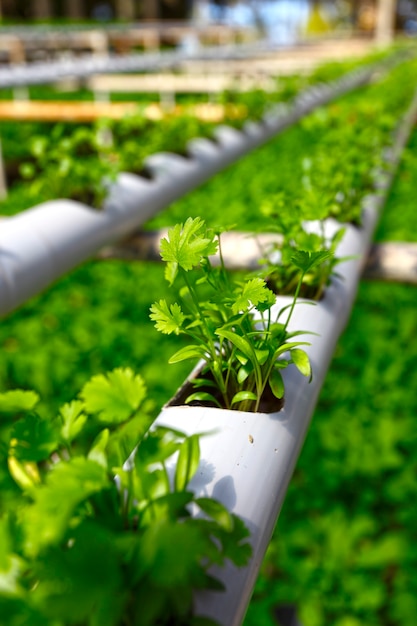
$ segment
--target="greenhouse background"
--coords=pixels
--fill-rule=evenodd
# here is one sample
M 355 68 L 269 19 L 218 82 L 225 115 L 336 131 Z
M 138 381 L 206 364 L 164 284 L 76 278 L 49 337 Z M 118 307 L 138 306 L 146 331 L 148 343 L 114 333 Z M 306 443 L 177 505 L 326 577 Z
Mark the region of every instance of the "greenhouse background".
M 0 625 L 19 626 L 411 626 L 417 613 L 416 401 L 417 375 L 417 217 L 416 208 L 417 152 L 417 2 L 410 0 L 108 0 L 39 0 L 31 2 L 0 0 L 0 348 Z

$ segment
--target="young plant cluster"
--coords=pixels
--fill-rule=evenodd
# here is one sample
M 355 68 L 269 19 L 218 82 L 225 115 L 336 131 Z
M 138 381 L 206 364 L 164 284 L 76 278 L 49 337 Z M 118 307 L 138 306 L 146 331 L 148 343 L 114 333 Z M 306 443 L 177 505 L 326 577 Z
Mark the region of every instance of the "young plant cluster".
M 280 234 L 280 241 L 267 249 L 262 260 L 264 278 L 277 293 L 294 293 L 300 274 L 290 261 L 294 251 L 300 249 L 311 251 L 326 250 L 330 253 L 327 260 L 304 275 L 300 294 L 317 300 L 321 298 L 335 268 L 343 259 L 335 257 L 336 248 L 343 237 L 345 230 L 343 223 L 361 224 L 363 200 L 366 195 L 375 191 L 378 178 L 388 165 L 384 160 L 384 153 L 391 148 L 399 114 L 408 98 L 410 71 L 416 65 L 406 64 L 395 71 L 405 81 L 391 99 L 391 106 L 388 112 L 383 97 L 384 85 L 373 86 L 373 97 L 361 100 L 353 107 L 341 104 L 334 104 L 316 111 L 301 122 L 308 143 L 314 146 L 315 138 L 320 135 L 320 141 L 311 151 L 309 156 L 301 160 L 301 184 L 298 189 L 284 189 L 268 197 L 261 205 L 260 209 L 264 219 L 262 229 Z M 339 225 L 329 231 L 326 221 L 333 217 Z
M 151 318 L 160 332 L 167 334 L 184 334 L 191 340 L 190 344 L 176 352 L 170 359 L 170 364 L 189 359 L 198 359 L 204 362 L 200 377 L 194 378 L 191 383 L 197 390 L 188 397 L 186 402 L 208 402 L 220 407 L 259 412 L 267 390 L 276 400 L 284 397 L 284 386 L 281 371 L 293 363 L 304 376 L 311 378 L 311 369 L 308 356 L 302 347 L 309 344 L 296 338 L 304 331 L 289 331 L 289 325 L 304 276 L 330 257 L 328 252 L 295 251 L 290 261 L 300 273 L 292 303 L 282 309 L 274 308 L 276 297 L 261 277 L 237 280 L 226 270 L 221 253 L 220 236 L 207 227 L 201 218 L 189 218 L 185 223 L 176 225 L 161 242 L 161 257 L 167 263 L 165 275 L 170 285 L 180 280 L 179 301 L 169 304 L 164 298 L 151 306 Z M 210 259 L 219 250 L 220 265 L 216 268 Z
M 34 137 L 31 145 L 34 161 L 22 164 L 20 170 L 23 177 L 30 182 L 29 192 L 33 197 L 46 199 L 69 198 L 96 207 L 100 207 L 105 197 L 108 184 L 115 179 L 118 172 L 117 162 L 106 135 L 97 128 L 85 126 L 80 126 L 69 132 L 68 126 L 57 124 L 49 136 L 45 135 Z
M 152 421 L 146 409 L 144 381 L 128 369 L 115 369 L 106 376 L 98 375 L 85 384 L 77 399 L 63 406 L 56 418 L 44 417 L 36 410 L 39 398 L 35 392 L 15 390 L 0 394 L 0 612 L 2 624 L 41 626 L 208 626 L 214 622 L 193 616 L 193 595 L 196 589 L 221 589 L 221 584 L 207 572 L 212 565 L 222 566 L 228 558 L 237 566 L 245 565 L 250 555 L 247 531 L 242 522 L 213 499 L 195 496 L 188 487 L 199 463 L 199 435 L 188 436 L 168 428 L 151 426 Z M 191 516 L 191 508 L 200 512 L 198 516 Z
M 279 238 L 276 242 L 263 250 L 263 256 L 260 261 L 262 269 L 261 274 L 275 293 L 282 294 L 294 294 L 298 287 L 301 296 L 315 300 L 320 300 L 332 277 L 336 272 L 335 268 L 343 259 L 336 256 L 337 247 L 344 235 L 346 229 L 340 226 L 330 236 L 327 232 L 325 219 L 326 215 L 326 208 L 318 205 L 307 207 L 300 204 L 293 205 L 291 210 L 287 210 L 283 194 L 279 193 L 265 200 L 261 208 L 262 213 L 270 222 L 270 231 L 278 234 Z M 294 264 L 292 259 L 297 250 L 303 250 L 313 254 L 322 253 L 323 257 L 321 263 L 314 265 L 307 271 L 302 273 L 301 269 Z M 327 253 L 326 259 L 323 253 Z
M 53 127 L 51 133 L 33 136 L 31 143 L 31 159 L 20 166 L 21 177 L 30 182 L 29 197 L 37 202 L 63 197 L 73 199 L 101 209 L 109 184 L 122 171 L 143 174 L 145 157 L 160 151 L 185 152 L 188 141 L 197 136 L 211 137 L 215 123 L 201 120 L 186 112 L 182 115 L 168 114 L 158 121 L 147 119 L 138 104 L 138 112 L 119 120 L 101 120 L 96 123 L 79 127 L 72 131 L 68 125 L 59 124 Z M 257 120 L 262 118 L 272 104 L 290 100 L 304 89 L 324 80 L 332 80 L 353 68 L 351 63 L 324 64 L 321 70 L 317 70 L 309 76 L 283 77 L 276 78 L 276 86 L 267 92 L 259 88 L 243 91 L 230 89 L 219 95 L 219 102 L 225 104 L 224 123 L 234 127 L 241 127 L 247 119 Z M 375 57 L 368 57 L 356 62 L 355 66 L 371 63 Z M 244 113 L 239 116 L 235 115 L 238 106 Z

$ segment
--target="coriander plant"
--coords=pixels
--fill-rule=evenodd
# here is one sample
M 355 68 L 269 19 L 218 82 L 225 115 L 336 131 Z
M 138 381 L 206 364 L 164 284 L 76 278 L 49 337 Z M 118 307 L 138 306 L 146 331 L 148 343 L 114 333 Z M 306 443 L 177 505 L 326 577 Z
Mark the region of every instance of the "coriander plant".
M 215 500 L 195 497 L 188 485 L 199 464 L 199 435 L 190 436 L 164 427 L 150 428 L 152 420 L 147 410 L 143 380 L 128 369 L 116 369 L 108 374 L 95 376 L 83 388 L 78 398 L 63 406 L 54 420 L 35 412 L 39 397 L 34 392 L 17 390 L 0 394 L 0 612 L 2 624 L 41 626 L 206 626 L 215 624 L 210 620 L 200 620 L 193 616 L 193 592 L 198 589 L 218 589 L 222 586 L 207 571 L 213 564 L 222 566 L 227 558 L 239 566 L 246 564 L 250 554 L 247 531 L 242 522 Z M 190 506 L 201 513 L 191 517 Z
M 322 297 L 331 277 L 336 274 L 335 267 L 345 259 L 335 256 L 337 247 L 344 235 L 346 229 L 342 226 L 330 237 L 326 236 L 324 219 L 327 214 L 325 198 L 324 194 L 317 194 L 315 188 L 310 188 L 308 193 L 297 203 L 293 205 L 289 211 L 287 205 L 289 201 L 284 193 L 280 193 L 267 199 L 261 207 L 261 213 L 270 220 L 269 231 L 274 232 L 280 235 L 280 240 L 263 250 L 263 257 L 260 261 L 262 268 L 260 275 L 264 278 L 271 289 L 278 294 L 294 294 L 298 287 L 301 296 L 317 300 Z M 294 262 L 294 256 L 298 250 L 310 251 L 320 260 L 305 271 Z M 314 229 L 309 227 L 313 222 Z
M 321 253 L 306 252 L 295 256 L 301 272 L 300 283 L 290 306 L 274 313 L 275 296 L 262 278 L 256 277 L 241 281 L 233 278 L 224 265 L 221 252 L 220 236 L 206 226 L 201 218 L 188 218 L 185 223 L 176 225 L 161 242 L 161 257 L 167 262 L 166 277 L 171 286 L 177 281 L 182 283 L 179 293 L 179 302 L 169 303 L 163 299 L 151 306 L 151 318 L 160 332 L 167 334 L 185 334 L 192 342 L 175 353 L 168 362 L 174 363 L 189 359 L 201 359 L 204 363 L 201 376 L 191 382 L 197 390 L 188 397 L 186 401 L 208 402 L 219 407 L 257 412 L 262 409 L 262 403 L 268 390 L 277 399 L 283 399 L 284 387 L 281 371 L 293 362 L 304 376 L 311 377 L 311 369 L 307 353 L 300 347 L 308 343 L 292 339 L 303 332 L 289 332 L 288 327 L 298 295 L 303 276 L 324 257 Z M 209 258 L 219 250 L 220 265 L 215 267 Z M 287 311 L 286 322 L 280 321 L 280 316 Z
M 80 126 L 70 132 L 62 125 L 56 125 L 49 136 L 38 136 L 33 138 L 31 148 L 35 163 L 26 163 L 21 166 L 21 173 L 23 177 L 31 181 L 30 192 L 37 197 L 40 195 L 46 199 L 69 198 L 100 208 L 106 196 L 109 182 L 115 179 L 120 168 L 118 162 L 108 138 L 97 127 Z

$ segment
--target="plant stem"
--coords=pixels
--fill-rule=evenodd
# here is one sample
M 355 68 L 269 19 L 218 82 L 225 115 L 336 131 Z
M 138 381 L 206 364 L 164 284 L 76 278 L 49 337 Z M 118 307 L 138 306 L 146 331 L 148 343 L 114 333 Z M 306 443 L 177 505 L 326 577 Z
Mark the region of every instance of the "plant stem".
M 298 297 L 305 274 L 305 272 L 303 272 L 300 277 L 297 285 L 296 289 L 291 306 L 289 314 L 286 321 L 284 325 L 283 333 L 285 334 L 287 330 L 288 325 L 293 313 L 296 302 Z

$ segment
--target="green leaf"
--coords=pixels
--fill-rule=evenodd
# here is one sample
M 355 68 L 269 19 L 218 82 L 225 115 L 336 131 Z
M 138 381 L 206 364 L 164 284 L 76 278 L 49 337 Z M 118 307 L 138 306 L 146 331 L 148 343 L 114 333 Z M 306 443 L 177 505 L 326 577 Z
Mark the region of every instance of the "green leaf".
M 195 502 L 201 509 L 205 513 L 210 517 L 216 521 L 219 525 L 227 531 L 230 532 L 233 530 L 233 519 L 229 511 L 224 505 L 217 501 L 210 498 L 202 497 L 195 499 Z
M 310 345 L 309 342 L 289 342 L 283 344 L 276 349 L 274 353 L 273 359 L 276 360 L 280 355 L 286 353 L 284 352 L 290 351 L 298 346 L 303 345 Z
M 151 306 L 151 312 L 150 316 L 151 320 L 155 322 L 156 329 L 165 334 L 170 334 L 174 333 L 178 335 L 181 332 L 183 323 L 186 318 L 182 311 L 180 306 L 176 303 L 174 303 L 169 307 L 165 300 L 161 299 L 159 302 L 155 303 Z
M 200 457 L 199 435 L 193 435 L 186 438 L 184 442 L 181 445 L 178 457 L 174 481 L 176 491 L 183 491 L 186 487 L 198 468 Z
M 7 458 L 8 469 L 13 479 L 22 490 L 31 493 L 35 487 L 40 481 L 40 480 L 37 464 L 30 462 L 20 462 L 15 456 L 11 455 Z
M 285 390 L 283 381 L 282 376 L 279 370 L 274 367 L 270 375 L 268 382 L 272 392 L 276 398 L 281 399 L 284 395 Z
M 59 435 L 54 427 L 54 423 L 49 419 L 43 419 L 35 414 L 27 414 L 24 418 L 15 423 L 11 436 L 11 442 L 10 447 L 11 453 L 20 460 L 36 462 L 46 460 L 49 456 L 58 446 Z
M 94 376 L 82 389 L 80 396 L 83 400 L 88 411 L 97 414 L 99 420 L 103 422 L 116 424 L 126 421 L 140 406 L 146 394 L 146 388 L 142 378 L 139 374 L 135 376 L 132 370 L 128 368 L 124 369 L 118 368 L 107 374 Z
M 218 244 L 214 239 L 214 233 L 208 231 L 203 220 L 200 217 L 194 218 L 189 217 L 184 224 L 178 224 L 168 231 L 168 239 L 164 238 L 161 242 L 161 257 L 165 261 L 177 264 L 186 271 L 190 270 L 201 262 L 202 257 L 208 256 L 216 253 Z
M 201 359 L 206 357 L 206 350 L 202 346 L 194 345 L 189 345 L 179 350 L 172 356 L 170 358 L 168 362 L 171 364 L 183 361 L 189 359 Z
M 236 334 L 231 331 L 220 328 L 215 331 L 218 336 L 223 337 L 227 339 L 243 353 L 247 358 L 253 362 L 256 361 L 256 355 L 252 346 L 247 339 Z
M 149 475 L 149 466 L 158 466 L 162 464 L 174 454 L 178 452 L 182 443 L 177 432 L 167 428 L 158 427 L 147 432 L 145 437 L 140 440 L 135 452 L 135 466 L 143 478 L 144 471 Z
M 256 401 L 257 397 L 255 393 L 250 391 L 240 391 L 233 396 L 231 403 L 231 405 L 240 402 L 247 400 L 251 400 Z
M 249 364 L 250 365 L 242 365 L 239 369 L 237 375 L 237 380 L 239 384 L 242 384 L 248 377 L 253 371 L 253 367 Z
M 305 376 L 311 378 L 312 373 L 311 366 L 308 355 L 304 350 L 298 349 L 292 349 L 290 352 L 293 363 L 294 363 L 299 371 Z
M 106 448 L 108 444 L 109 440 L 109 429 L 103 429 L 96 438 L 88 454 L 88 459 L 94 461 L 106 469 L 108 465 L 107 461 Z
M 184 403 L 189 404 L 194 401 L 198 402 L 207 403 L 207 402 L 214 403 L 217 407 L 222 408 L 222 407 L 218 400 L 211 394 L 207 392 L 200 391 L 189 395 L 186 399 Z
M 325 261 L 332 259 L 332 254 L 328 251 L 317 251 L 315 252 L 311 251 L 297 250 L 291 258 L 291 262 L 299 269 L 305 274 L 312 269 Z
M 177 491 L 172 493 L 168 493 L 151 500 L 146 508 L 141 515 L 141 523 L 143 527 L 149 525 L 160 522 L 162 520 L 170 520 L 175 521 L 181 518 L 187 517 L 189 514 L 186 507 L 193 499 L 193 494 L 188 491 Z
M 270 355 L 269 350 L 265 350 L 255 349 L 255 353 L 257 358 L 257 360 L 260 365 L 264 365 L 268 359 Z
M 19 582 L 25 569 L 25 564 L 20 558 L 13 554 L 8 554 L 5 562 L 0 569 L 0 597 L 7 597 L 9 598 L 24 597 L 24 589 L 20 586 Z M 1 531 L 0 534 L 0 539 L 1 538 Z
M 165 278 L 171 286 L 174 282 L 178 274 L 178 264 L 173 262 L 170 262 L 166 264 L 164 274 Z
M 153 422 L 153 418 L 144 411 L 143 411 L 119 426 L 110 435 L 107 447 L 107 456 L 110 467 L 121 467 L 132 452 L 139 441 L 141 441 Z
M 272 292 L 267 288 L 264 280 L 260 278 L 254 278 L 245 283 L 240 293 L 235 293 L 236 298 L 232 308 L 233 314 L 238 314 L 239 312 L 248 310 L 251 306 L 256 306 L 260 303 L 267 301 L 268 303 L 270 301 Z M 273 294 L 273 302 L 275 302 L 275 297 Z
M 60 415 L 63 421 L 63 424 L 61 428 L 61 435 L 65 441 L 69 443 L 80 434 L 87 420 L 87 416 L 83 413 L 84 403 L 80 401 L 75 400 L 70 403 L 66 403 L 60 410 Z
M 39 395 L 32 391 L 18 390 L 12 390 L 0 394 L 0 413 L 11 414 L 33 410 L 36 405 L 39 401 Z
M 34 499 L 33 504 L 26 509 L 24 518 L 25 544 L 28 554 L 35 556 L 46 547 L 60 543 L 79 504 L 95 493 L 99 492 L 104 488 L 109 488 L 111 484 L 103 467 L 93 461 L 80 457 L 76 457 L 67 462 L 61 462 L 54 466 L 47 476 L 46 485 L 41 485 L 31 494 Z

